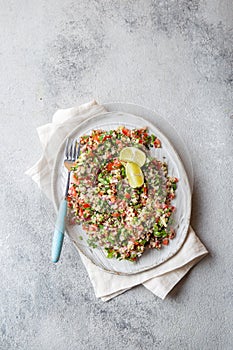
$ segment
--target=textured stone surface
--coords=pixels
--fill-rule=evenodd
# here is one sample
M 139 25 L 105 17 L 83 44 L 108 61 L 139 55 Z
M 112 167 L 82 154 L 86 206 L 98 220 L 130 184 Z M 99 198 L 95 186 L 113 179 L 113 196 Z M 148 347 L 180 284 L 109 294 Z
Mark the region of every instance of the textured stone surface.
M 232 324 L 233 277 L 232 254 L 233 249 L 232 226 L 232 121 L 229 117 L 233 114 L 232 85 L 233 9 L 231 0 L 186 0 L 80 1 L 60 0 L 22 1 L 2 0 L 0 15 L 1 42 L 0 53 L 0 129 L 1 204 L 0 217 L 1 230 L 0 243 L 0 303 L 0 349 L 38 350 L 95 349 L 175 349 L 218 349 L 231 350 L 233 345 Z M 50 263 L 50 246 L 55 216 L 52 205 L 39 191 L 35 184 L 23 172 L 37 160 L 41 151 L 35 128 L 48 122 L 56 109 L 82 103 L 94 98 L 102 102 L 113 101 L 134 102 L 156 110 L 170 121 L 187 143 L 193 160 L 195 175 L 192 222 L 193 226 L 210 251 L 210 255 L 194 268 L 171 293 L 166 300 L 162 301 L 140 286 L 106 303 L 96 299 L 85 270 L 71 243 L 66 238 L 61 261 L 56 267 Z

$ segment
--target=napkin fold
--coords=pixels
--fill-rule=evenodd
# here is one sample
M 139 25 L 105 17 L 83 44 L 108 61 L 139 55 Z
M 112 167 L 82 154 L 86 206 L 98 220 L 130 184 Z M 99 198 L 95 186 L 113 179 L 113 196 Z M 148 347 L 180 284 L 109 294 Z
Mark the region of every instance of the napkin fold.
M 198 263 L 208 252 L 191 227 L 190 226 L 185 242 L 179 251 L 171 258 L 160 265 L 150 270 L 133 275 L 126 276 L 113 274 L 104 271 L 95 265 L 79 251 L 76 245 L 75 246 L 79 252 L 80 256 L 92 283 L 96 297 L 100 298 L 105 302 L 128 290 L 137 285 L 142 284 L 149 290 L 163 300 L 167 295 L 192 267 Z M 32 178 L 50 200 L 52 196 L 51 189 L 51 177 L 54 160 L 60 145 L 70 132 L 80 123 L 86 119 L 93 116 L 98 116 L 108 111 L 94 100 L 80 106 L 67 109 L 61 109 L 56 112 L 52 119 L 52 123 L 47 124 L 37 128 L 38 135 L 42 146 L 43 152 L 42 156 L 37 163 L 25 173 Z

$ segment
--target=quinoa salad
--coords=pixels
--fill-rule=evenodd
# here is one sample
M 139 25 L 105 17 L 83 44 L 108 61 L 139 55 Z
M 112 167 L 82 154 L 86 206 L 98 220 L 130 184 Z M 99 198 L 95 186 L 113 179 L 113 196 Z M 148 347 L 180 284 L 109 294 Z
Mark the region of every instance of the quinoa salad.
M 73 170 L 73 175 L 67 199 L 69 211 L 69 220 L 71 224 L 79 224 L 86 231 L 88 244 L 93 248 L 100 247 L 105 250 L 107 258 L 114 258 L 135 261 L 148 249 L 164 249 L 175 236 L 175 232 L 173 228 L 173 213 L 176 209 L 172 204 L 177 186 L 178 178 L 168 176 L 168 168 L 166 162 L 157 159 L 151 155 L 151 149 L 162 147 L 160 140 L 154 135 L 149 133 L 147 128 L 134 129 L 130 130 L 123 126 L 113 130 L 93 130 L 90 135 L 80 136 L 80 155 Z M 130 176 L 134 176 L 133 170 L 128 175 L 126 162 L 120 155 L 124 149 L 132 149 L 144 154 L 144 163 L 140 168 L 142 183 L 138 187 L 130 185 Z M 129 162 L 131 168 L 133 163 Z

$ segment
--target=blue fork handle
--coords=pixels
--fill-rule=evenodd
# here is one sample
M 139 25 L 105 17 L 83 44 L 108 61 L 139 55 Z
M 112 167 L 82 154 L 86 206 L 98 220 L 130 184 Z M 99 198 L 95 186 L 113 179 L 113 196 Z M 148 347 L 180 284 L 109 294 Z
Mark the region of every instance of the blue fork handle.
M 64 236 L 65 226 L 65 219 L 67 212 L 67 201 L 65 198 L 60 204 L 60 205 L 56 222 L 55 227 L 52 245 L 52 262 L 56 263 L 59 260 L 62 248 Z

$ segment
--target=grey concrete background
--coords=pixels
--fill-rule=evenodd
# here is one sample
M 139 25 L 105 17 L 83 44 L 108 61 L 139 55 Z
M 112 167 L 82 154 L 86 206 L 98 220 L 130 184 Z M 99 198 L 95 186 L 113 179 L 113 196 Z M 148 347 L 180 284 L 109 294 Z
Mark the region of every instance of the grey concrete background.
M 0 217 L 1 228 L 0 245 L 0 349 L 40 350 L 93 349 L 162 349 L 229 350 L 233 348 L 232 322 L 233 278 L 232 253 L 233 249 L 232 220 L 232 121 L 230 117 L 233 113 L 232 88 L 233 7 L 231 0 L 182 0 L 82 1 L 60 0 L 22 1 L 0 0 L 0 73 L 0 129 L 1 204 Z M 61 261 L 56 267 L 50 263 L 50 247 L 55 215 L 52 205 L 24 173 L 39 157 L 41 153 L 36 127 L 48 122 L 57 108 L 71 106 L 86 102 L 94 98 L 100 102 L 117 101 L 138 103 L 155 110 L 170 121 L 188 145 L 194 166 L 195 178 L 193 202 L 192 224 L 211 254 L 194 268 L 171 293 L 166 300 L 162 301 L 140 286 L 106 303 L 96 299 L 85 270 L 72 244 L 66 238 Z

